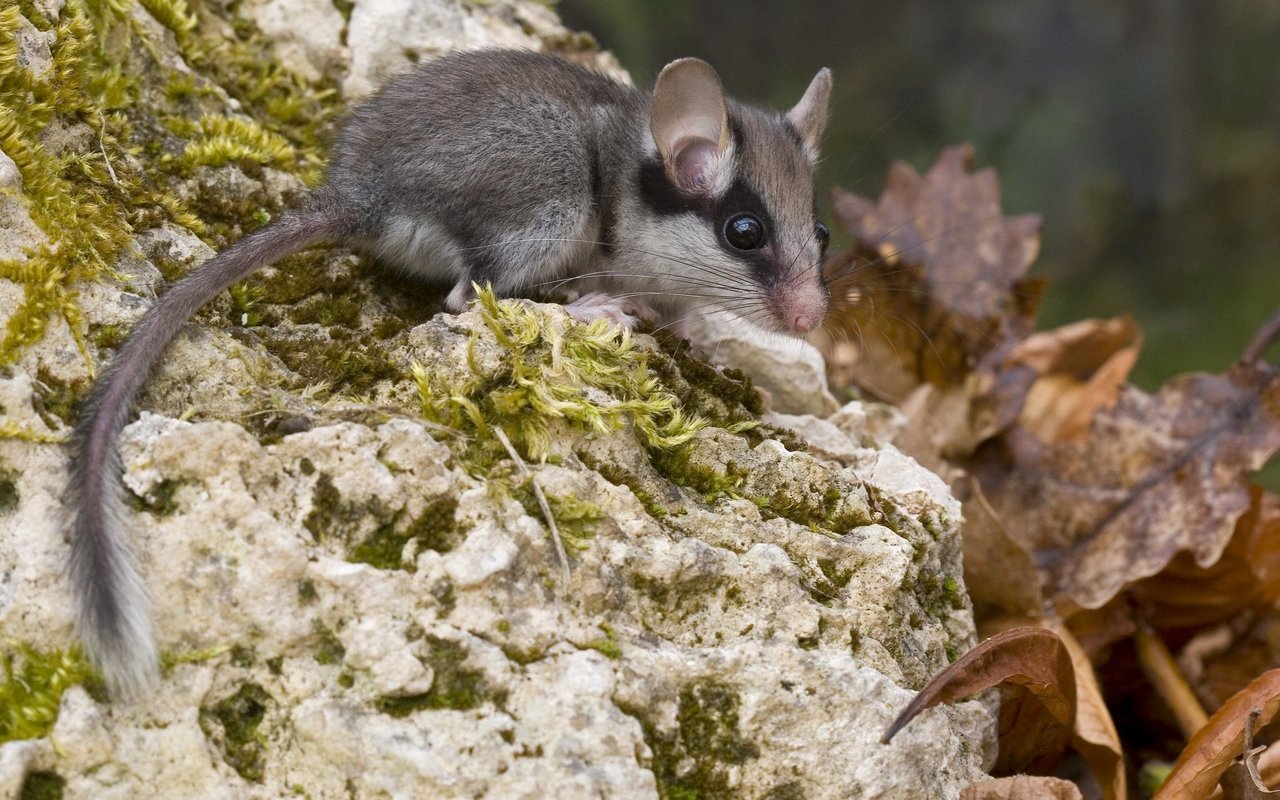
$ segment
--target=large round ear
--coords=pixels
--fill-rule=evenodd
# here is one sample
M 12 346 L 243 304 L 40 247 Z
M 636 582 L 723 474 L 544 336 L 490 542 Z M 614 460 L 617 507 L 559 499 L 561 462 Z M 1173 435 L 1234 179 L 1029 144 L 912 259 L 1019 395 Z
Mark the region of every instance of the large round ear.
M 726 166 L 721 158 L 729 147 L 730 139 L 725 96 L 720 79 L 712 67 L 700 59 L 686 58 L 669 63 L 658 76 L 653 95 L 650 113 L 650 129 L 668 175 L 678 187 L 693 192 L 710 192 L 717 183 L 718 173 Z
M 787 113 L 786 118 L 799 135 L 811 160 L 816 160 L 823 132 L 826 125 L 828 104 L 832 80 L 831 71 L 824 67 L 816 74 L 799 102 Z

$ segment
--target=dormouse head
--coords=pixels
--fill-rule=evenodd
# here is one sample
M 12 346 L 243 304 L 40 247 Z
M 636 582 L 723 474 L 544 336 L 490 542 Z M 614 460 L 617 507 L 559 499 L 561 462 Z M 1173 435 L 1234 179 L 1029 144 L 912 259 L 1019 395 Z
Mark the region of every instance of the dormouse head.
M 776 331 L 800 335 L 819 326 L 827 311 L 828 295 L 821 268 L 829 233 L 816 214 L 813 175 L 826 118 L 832 76 L 827 68 L 819 71 L 800 100 L 785 116 L 728 101 L 716 72 L 704 61 L 688 58 L 671 63 L 660 73 L 653 95 L 649 119 L 653 147 L 641 169 L 640 193 L 647 210 L 675 230 L 689 276 L 690 294 L 721 294 L 721 305 Z

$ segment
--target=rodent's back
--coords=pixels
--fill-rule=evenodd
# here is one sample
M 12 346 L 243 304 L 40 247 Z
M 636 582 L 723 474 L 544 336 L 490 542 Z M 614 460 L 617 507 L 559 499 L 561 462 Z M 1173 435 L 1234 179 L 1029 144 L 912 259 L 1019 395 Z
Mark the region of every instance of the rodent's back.
M 510 226 L 552 200 L 591 194 L 599 153 L 635 139 L 630 129 L 642 125 L 647 107 L 644 93 L 561 58 L 531 52 L 483 50 L 454 54 L 419 66 L 398 77 L 352 112 L 335 146 L 327 184 L 345 206 L 361 210 L 373 228 L 398 215 L 445 220 L 458 233 Z

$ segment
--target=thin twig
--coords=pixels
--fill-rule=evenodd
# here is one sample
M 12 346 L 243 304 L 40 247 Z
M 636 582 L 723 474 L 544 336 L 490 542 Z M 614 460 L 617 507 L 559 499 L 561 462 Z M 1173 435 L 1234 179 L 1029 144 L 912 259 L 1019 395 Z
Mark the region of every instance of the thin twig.
M 98 133 L 99 144 L 101 152 L 104 158 L 104 162 L 113 184 L 120 186 L 119 181 L 111 164 L 110 159 L 105 147 L 104 138 L 106 122 L 104 114 L 100 111 L 98 112 L 100 127 Z
M 571 578 L 570 568 L 567 554 L 557 525 L 548 502 L 533 473 L 514 447 L 502 429 L 496 426 L 492 428 L 496 436 L 518 467 L 522 475 L 526 476 L 529 480 L 538 503 L 551 534 L 556 552 L 562 568 L 564 586 L 568 588 Z
M 1136 651 L 1140 665 L 1147 678 L 1173 714 L 1185 739 L 1189 740 L 1208 722 L 1208 716 L 1163 641 L 1143 622 L 1138 623 L 1135 638 Z
M 1280 310 L 1277 310 L 1255 334 L 1240 359 L 1245 363 L 1253 364 L 1258 362 L 1266 351 L 1280 336 Z

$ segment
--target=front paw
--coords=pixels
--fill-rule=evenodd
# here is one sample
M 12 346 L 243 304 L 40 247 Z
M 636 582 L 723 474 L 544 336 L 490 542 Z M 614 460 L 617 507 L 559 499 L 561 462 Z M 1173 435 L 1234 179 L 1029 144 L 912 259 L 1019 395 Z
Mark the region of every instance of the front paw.
M 652 311 L 646 306 L 610 296 L 604 293 L 594 292 L 583 296 L 564 306 L 567 313 L 579 322 L 588 323 L 598 319 L 606 319 L 625 329 L 633 329 L 652 316 Z

